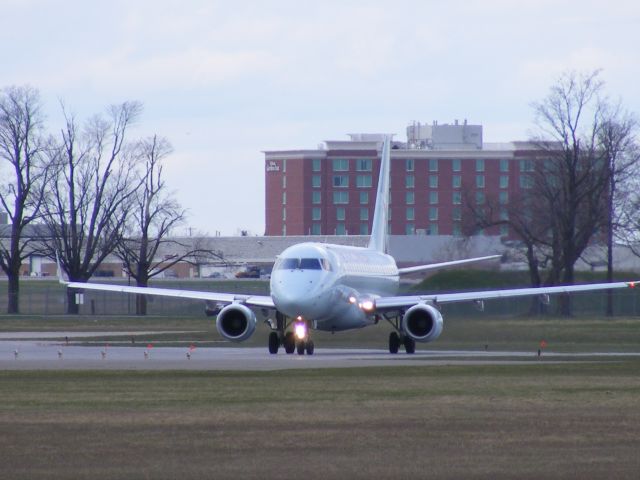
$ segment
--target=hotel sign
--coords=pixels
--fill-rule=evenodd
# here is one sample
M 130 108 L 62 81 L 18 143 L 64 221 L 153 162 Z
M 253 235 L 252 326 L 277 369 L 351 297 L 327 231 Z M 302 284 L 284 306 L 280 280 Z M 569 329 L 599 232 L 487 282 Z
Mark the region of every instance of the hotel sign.
M 274 161 L 268 161 L 266 165 L 266 171 L 269 172 L 279 172 L 280 170 L 280 165 Z

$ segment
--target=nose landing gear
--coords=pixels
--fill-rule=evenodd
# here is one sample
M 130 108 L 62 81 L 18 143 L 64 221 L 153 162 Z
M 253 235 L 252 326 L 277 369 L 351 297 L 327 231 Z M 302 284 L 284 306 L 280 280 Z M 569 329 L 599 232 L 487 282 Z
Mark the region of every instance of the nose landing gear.
M 268 344 L 269 354 L 277 354 L 280 346 L 283 346 L 286 353 L 291 354 L 295 351 L 300 355 L 313 355 L 314 351 L 314 344 L 309 335 L 307 323 L 303 320 L 299 319 L 294 322 L 287 322 L 285 317 L 280 312 L 276 312 L 276 326 L 269 335 Z M 286 329 L 293 325 L 293 330 L 285 331 Z

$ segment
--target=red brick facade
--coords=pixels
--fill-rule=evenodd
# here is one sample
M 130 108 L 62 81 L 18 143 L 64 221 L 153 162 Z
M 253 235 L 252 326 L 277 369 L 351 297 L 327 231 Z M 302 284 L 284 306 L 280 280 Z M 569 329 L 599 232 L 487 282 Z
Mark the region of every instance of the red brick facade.
M 518 142 L 492 149 L 490 144 L 480 150 L 417 150 L 395 149 L 391 151 L 391 206 L 390 233 L 394 235 L 421 233 L 432 235 L 457 235 L 462 233 L 463 206 L 465 202 L 489 202 L 506 205 L 523 187 L 530 163 L 523 160 L 533 158 L 534 152 L 530 149 L 518 148 Z M 266 217 L 266 236 L 297 235 L 370 234 L 380 161 L 380 154 L 374 142 L 364 142 L 362 149 L 331 149 L 331 141 L 326 150 L 265 152 Z M 491 228 L 486 234 L 510 236 L 505 226 Z

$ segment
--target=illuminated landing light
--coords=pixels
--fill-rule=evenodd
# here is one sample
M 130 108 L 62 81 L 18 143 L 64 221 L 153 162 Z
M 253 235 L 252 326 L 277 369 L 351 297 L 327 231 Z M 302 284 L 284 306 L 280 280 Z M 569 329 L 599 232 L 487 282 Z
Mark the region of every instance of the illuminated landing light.
M 354 304 L 357 302 L 357 298 L 354 296 L 350 296 L 348 299 L 349 303 Z
M 373 300 L 365 300 L 359 305 L 362 310 L 368 312 L 372 312 L 375 308 L 375 304 Z
M 300 340 L 303 340 L 307 335 L 307 328 L 305 323 L 303 322 L 299 322 L 295 324 L 294 329 L 295 336 Z

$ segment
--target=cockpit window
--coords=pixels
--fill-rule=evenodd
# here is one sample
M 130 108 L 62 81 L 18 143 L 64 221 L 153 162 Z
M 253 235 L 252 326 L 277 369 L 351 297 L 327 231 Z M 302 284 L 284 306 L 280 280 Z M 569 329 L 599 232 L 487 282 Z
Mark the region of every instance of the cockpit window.
M 275 268 L 279 270 L 292 270 L 296 269 L 309 270 L 331 270 L 330 264 L 326 259 L 314 258 L 281 258 L 278 262 Z
M 321 269 L 320 260 L 316 258 L 303 258 L 301 259 L 300 260 L 300 269 L 319 270 Z

